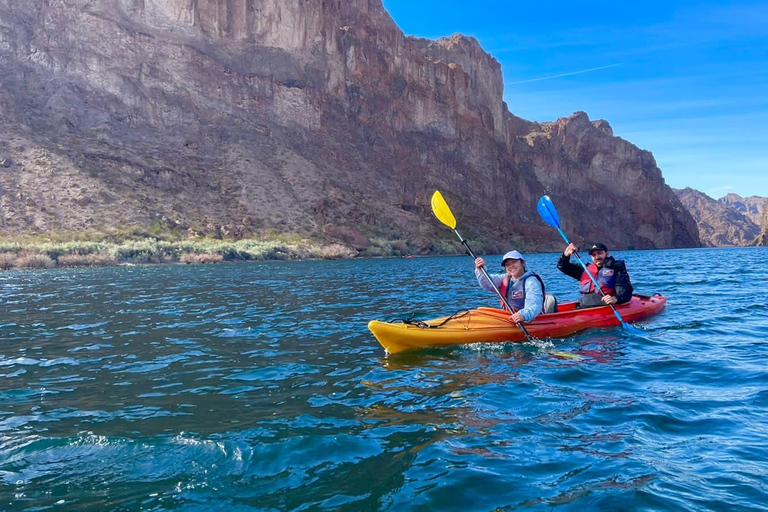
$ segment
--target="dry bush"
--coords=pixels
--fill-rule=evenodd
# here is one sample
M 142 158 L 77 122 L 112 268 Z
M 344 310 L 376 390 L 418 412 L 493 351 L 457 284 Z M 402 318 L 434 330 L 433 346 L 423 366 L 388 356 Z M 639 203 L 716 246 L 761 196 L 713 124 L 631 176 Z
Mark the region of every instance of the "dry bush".
M 321 250 L 321 254 L 322 258 L 327 259 L 343 259 L 352 258 L 357 255 L 357 251 L 347 246 L 340 244 L 330 244 L 332 245 L 323 246 Z
M 14 267 L 16 262 L 17 256 L 14 252 L 4 252 L 0 254 L 0 269 L 6 270 Z
M 57 260 L 59 266 L 71 267 L 88 266 L 87 255 L 73 254 L 64 254 L 59 256 Z
M 181 263 L 190 264 L 195 264 L 199 262 L 198 256 L 198 254 L 195 253 L 185 252 L 179 256 L 179 260 Z
M 198 260 L 201 264 L 212 263 L 218 263 L 223 260 L 223 256 L 219 254 L 208 253 L 198 254 Z
M 99 266 L 107 266 L 116 264 L 116 259 L 112 255 L 105 251 L 104 252 L 87 254 L 63 254 L 58 257 L 58 265 L 68 267 Z
M 19 254 L 14 265 L 21 268 L 51 268 L 55 266 L 54 260 L 44 254 L 24 252 Z
M 108 266 L 115 265 L 117 261 L 115 257 L 107 251 L 102 252 L 89 254 L 86 256 L 87 264 L 90 266 Z

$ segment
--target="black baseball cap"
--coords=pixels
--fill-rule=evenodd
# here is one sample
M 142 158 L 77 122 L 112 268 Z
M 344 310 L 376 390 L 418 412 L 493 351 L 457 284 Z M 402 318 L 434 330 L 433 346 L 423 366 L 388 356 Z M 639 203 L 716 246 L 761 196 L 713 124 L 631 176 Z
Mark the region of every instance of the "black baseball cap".
M 589 249 L 588 253 L 591 255 L 593 251 L 603 251 L 607 252 L 608 250 L 605 244 L 600 243 L 596 243 Z

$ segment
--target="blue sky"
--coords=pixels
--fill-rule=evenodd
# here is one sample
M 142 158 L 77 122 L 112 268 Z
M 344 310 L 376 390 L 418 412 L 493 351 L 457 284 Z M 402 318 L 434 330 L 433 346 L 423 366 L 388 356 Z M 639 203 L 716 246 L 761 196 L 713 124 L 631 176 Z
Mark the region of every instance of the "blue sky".
M 406 34 L 433 39 L 459 33 L 476 37 L 484 49 L 501 63 L 505 84 L 504 98 L 511 112 L 528 120 L 551 121 L 583 109 L 593 119 L 607 119 L 615 134 L 653 153 L 667 183 L 674 188 L 692 187 L 716 198 L 731 192 L 744 196 L 768 196 L 768 2 L 739 1 L 714 3 L 651 0 L 641 3 L 582 1 L 523 2 L 510 0 L 461 1 L 441 0 L 382 0 L 386 9 Z

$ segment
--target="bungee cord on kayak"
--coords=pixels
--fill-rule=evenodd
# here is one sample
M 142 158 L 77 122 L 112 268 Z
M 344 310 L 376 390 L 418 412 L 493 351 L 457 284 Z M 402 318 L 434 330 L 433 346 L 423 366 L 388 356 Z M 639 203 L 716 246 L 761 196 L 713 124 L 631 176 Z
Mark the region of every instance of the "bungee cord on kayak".
M 399 323 L 416 326 L 423 329 L 428 329 L 437 328 L 441 327 L 449 322 L 470 314 L 470 310 L 463 310 L 447 317 L 441 322 L 437 324 L 431 324 L 426 321 L 417 320 L 413 320 L 413 318 L 403 319 L 398 319 L 393 321 L 394 324 Z

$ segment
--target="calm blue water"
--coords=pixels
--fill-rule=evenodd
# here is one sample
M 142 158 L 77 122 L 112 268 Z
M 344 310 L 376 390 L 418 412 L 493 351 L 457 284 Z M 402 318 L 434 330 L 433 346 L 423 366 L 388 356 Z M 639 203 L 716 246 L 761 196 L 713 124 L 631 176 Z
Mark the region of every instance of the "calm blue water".
M 278 262 L 205 266 L 173 266 L 1 272 L 0 281 L 0 510 L 551 510 L 768 510 L 768 248 L 623 252 L 638 293 L 668 295 L 667 311 L 640 323 L 648 337 L 632 337 L 620 328 L 590 331 L 550 344 L 474 345 L 387 358 L 366 327 L 367 320 L 403 318 L 417 311 L 424 319 L 497 302 L 476 286 L 470 257 L 295 263 Z M 561 301 L 575 297 L 576 282 L 555 271 L 556 255 L 529 255 L 529 265 L 542 274 Z

